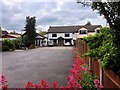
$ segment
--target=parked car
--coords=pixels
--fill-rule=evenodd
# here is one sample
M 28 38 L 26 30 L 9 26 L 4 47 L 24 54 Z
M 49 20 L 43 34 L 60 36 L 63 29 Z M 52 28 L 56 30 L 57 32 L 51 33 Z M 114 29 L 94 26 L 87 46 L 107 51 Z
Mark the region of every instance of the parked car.
M 53 40 L 49 40 L 51 41 L 48 41 L 48 46 L 53 46 L 54 44 Z
M 65 45 L 68 46 L 70 45 L 70 42 L 66 42 Z

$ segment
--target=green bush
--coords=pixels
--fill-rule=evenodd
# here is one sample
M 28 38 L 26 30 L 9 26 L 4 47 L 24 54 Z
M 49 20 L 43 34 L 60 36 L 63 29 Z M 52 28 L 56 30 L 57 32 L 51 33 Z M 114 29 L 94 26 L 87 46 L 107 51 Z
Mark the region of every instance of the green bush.
M 3 40 L 2 43 L 2 51 L 6 51 L 15 50 L 15 45 L 13 41 L 14 40 Z
M 33 43 L 30 42 L 30 38 L 26 35 L 25 34 L 22 38 L 22 41 L 26 47 L 28 47 Z
M 81 77 L 82 75 L 82 80 L 78 80 L 78 81 L 83 88 L 83 89 L 88 90 L 92 90 L 90 89 L 95 90 L 96 90 L 94 86 L 94 81 L 93 83 L 94 79 L 98 78 L 96 76 L 92 74 L 89 70 L 84 71 L 83 69 L 80 73 Z M 85 64 L 83 65 L 87 68 L 89 67 Z
M 119 60 L 120 58 L 118 58 L 118 54 L 119 56 L 118 51 L 116 45 L 113 43 L 114 39 L 113 41 L 112 30 L 109 28 L 101 28 L 100 33 L 93 35 L 95 36 L 90 36 L 86 37 L 83 39 L 87 44 L 89 46 L 89 50 L 88 51 L 85 55 L 86 56 L 90 56 L 94 58 L 96 60 L 100 59 L 101 61 L 101 65 L 103 68 L 107 68 L 112 70 L 116 73 L 120 75 L 120 60 Z
M 14 46 L 15 44 L 15 49 L 20 49 L 20 41 L 18 40 L 13 40 Z
M 4 46 L 2 46 L 2 51 L 9 51 L 10 50 L 8 46 L 6 45 Z

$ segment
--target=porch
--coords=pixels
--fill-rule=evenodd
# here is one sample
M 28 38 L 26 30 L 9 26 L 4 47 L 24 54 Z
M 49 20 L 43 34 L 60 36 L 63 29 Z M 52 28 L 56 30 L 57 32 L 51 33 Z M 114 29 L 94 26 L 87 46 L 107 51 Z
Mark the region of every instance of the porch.
M 70 38 L 68 39 L 62 38 L 64 37 L 60 37 L 57 39 L 49 39 L 53 41 L 53 45 L 56 46 L 67 46 L 65 45 L 70 46 L 74 45 L 74 40 Z

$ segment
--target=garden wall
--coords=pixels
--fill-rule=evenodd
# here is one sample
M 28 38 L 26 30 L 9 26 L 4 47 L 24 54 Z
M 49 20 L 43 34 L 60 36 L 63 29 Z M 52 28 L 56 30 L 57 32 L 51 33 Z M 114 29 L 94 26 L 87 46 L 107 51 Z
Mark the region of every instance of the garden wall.
M 120 77 L 116 75 L 113 71 L 105 69 L 102 68 L 99 63 L 98 60 L 93 60 L 93 58 L 91 57 L 82 57 L 85 59 L 85 63 L 88 64 L 90 71 L 92 71 L 92 73 L 98 77 L 98 80 L 99 78 L 102 85 L 103 83 L 104 88 L 120 88 Z M 76 43 L 75 47 L 79 50 L 80 54 L 83 55 L 88 51 L 88 48 L 85 42 L 81 40 L 77 40 Z

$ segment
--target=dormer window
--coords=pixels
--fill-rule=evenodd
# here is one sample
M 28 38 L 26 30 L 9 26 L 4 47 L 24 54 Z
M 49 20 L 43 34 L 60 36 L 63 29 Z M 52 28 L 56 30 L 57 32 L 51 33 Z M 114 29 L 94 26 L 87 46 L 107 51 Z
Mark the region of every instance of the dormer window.
M 87 34 L 87 30 L 80 30 L 79 34 Z
M 100 28 L 96 28 L 95 31 L 95 33 L 99 33 L 100 32 Z
M 84 27 L 83 27 L 78 30 L 79 34 L 87 34 L 88 29 Z
M 69 33 L 65 33 L 65 37 L 69 37 Z
M 96 30 L 96 33 L 100 33 L 100 30 Z

